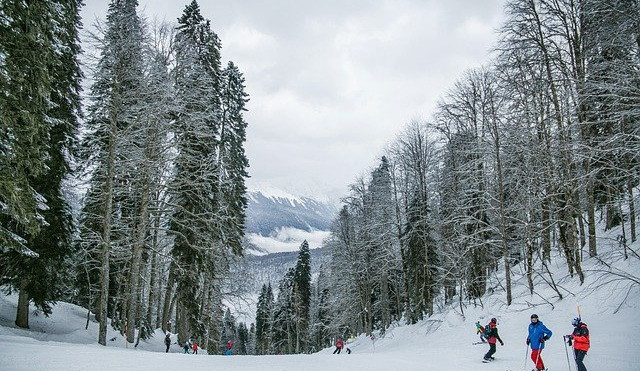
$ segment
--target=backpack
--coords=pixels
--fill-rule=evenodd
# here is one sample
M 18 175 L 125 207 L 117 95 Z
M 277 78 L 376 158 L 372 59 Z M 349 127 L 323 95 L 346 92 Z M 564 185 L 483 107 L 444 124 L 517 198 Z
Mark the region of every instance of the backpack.
M 491 322 L 484 327 L 484 334 L 486 338 L 492 337 L 493 330 L 491 326 Z

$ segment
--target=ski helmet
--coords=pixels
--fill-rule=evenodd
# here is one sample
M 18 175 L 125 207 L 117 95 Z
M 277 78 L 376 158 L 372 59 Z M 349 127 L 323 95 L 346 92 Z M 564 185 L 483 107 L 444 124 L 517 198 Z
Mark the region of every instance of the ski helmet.
M 495 318 L 491 318 L 490 322 L 495 324 L 496 322 L 497 324 L 497 319 Z
M 536 314 L 532 314 L 531 317 L 531 319 L 538 319 L 538 315 Z
M 577 326 L 581 323 L 580 318 L 577 318 L 577 317 L 573 319 L 572 324 L 573 326 Z

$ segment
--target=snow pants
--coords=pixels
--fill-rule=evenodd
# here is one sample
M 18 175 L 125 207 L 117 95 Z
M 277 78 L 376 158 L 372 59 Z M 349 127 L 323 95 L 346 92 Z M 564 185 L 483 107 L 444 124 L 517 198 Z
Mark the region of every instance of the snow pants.
M 496 351 L 496 343 L 489 343 L 490 349 L 489 347 L 489 351 L 485 354 L 484 359 L 486 360 L 490 359 L 490 358 Z
M 585 351 L 579 350 L 574 350 L 575 358 L 576 363 L 578 371 L 587 371 L 587 370 L 583 362 L 584 359 L 587 353 Z
M 340 354 L 342 348 L 336 347 L 336 348 L 333 353 L 334 354 Z
M 542 359 L 540 355 L 542 350 L 543 349 L 537 349 L 533 350 L 532 348 L 531 357 L 531 358 L 535 364 L 537 370 L 544 370 L 544 364 Z

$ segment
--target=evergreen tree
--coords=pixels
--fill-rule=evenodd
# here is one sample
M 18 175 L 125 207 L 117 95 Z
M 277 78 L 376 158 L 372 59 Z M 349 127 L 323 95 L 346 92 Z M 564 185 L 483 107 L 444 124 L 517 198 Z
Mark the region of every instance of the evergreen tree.
M 249 354 L 248 351 L 250 339 L 249 332 L 244 322 L 239 322 L 236 332 L 237 336 L 237 342 L 234 346 L 235 354 L 241 355 L 245 355 Z
M 423 315 L 433 315 L 433 303 L 438 290 L 437 283 L 437 269 L 439 260 L 436 251 L 437 247 L 428 218 L 431 212 L 425 200 L 419 200 L 417 194 L 415 199 L 409 206 L 407 220 L 403 234 L 405 241 L 405 250 L 403 258 L 407 295 L 407 320 L 411 323 L 415 323 L 419 320 L 423 319 Z
M 260 355 L 265 354 L 269 354 L 271 349 L 272 313 L 274 304 L 273 293 L 270 282 L 269 285 L 263 284 L 257 303 L 256 320 L 255 330 L 256 354 Z
M 295 268 L 290 268 L 279 283 L 278 288 L 278 295 L 274 304 L 271 336 L 273 351 L 277 354 L 290 354 L 294 353 L 296 335 L 295 331 L 294 312 L 293 304 Z
M 245 179 L 249 176 L 246 169 L 249 165 L 243 146 L 246 139 L 246 130 L 247 124 L 244 120 L 245 105 L 248 100 L 248 94 L 245 93 L 244 78 L 238 69 L 233 63 L 229 62 L 227 67 L 222 71 L 222 94 L 221 98 L 222 112 L 218 155 L 220 176 L 219 181 L 221 194 L 220 199 L 220 209 L 223 213 L 222 227 L 225 231 L 222 235 L 224 239 L 222 244 L 229 245 L 234 253 L 238 254 L 242 253 L 242 238 L 244 234 L 245 216 L 245 210 L 247 205 Z
M 25 246 L 27 234 L 35 235 L 43 223 L 41 211 L 45 209 L 46 200 L 34 187 L 31 180 L 42 175 L 46 172 L 49 133 L 55 118 L 49 115 L 54 108 L 51 96 L 55 86 L 51 67 L 61 61 L 56 61 L 55 48 L 62 45 L 55 45 L 53 20 L 54 10 L 51 3 L 41 2 L 3 1 L 0 5 L 0 55 L 0 108 L 0 190 L 0 244 L 3 250 L 12 249 L 18 253 L 35 257 L 36 255 Z M 55 18 L 60 19 L 60 15 L 56 13 Z
M 182 314 L 179 329 L 179 341 L 185 341 L 189 331 L 201 338 L 205 332 L 205 325 L 199 321 L 202 317 L 200 299 L 207 296 L 209 286 L 220 284 L 215 281 L 224 275 L 225 267 L 226 246 L 222 242 L 222 224 L 219 206 L 221 201 L 219 177 L 220 169 L 217 154 L 219 143 L 221 106 L 220 101 L 221 74 L 220 69 L 220 43 L 218 37 L 210 28 L 210 22 L 202 17 L 197 1 L 192 1 L 178 21 L 178 29 L 175 37 L 176 63 L 174 70 L 177 107 L 175 125 L 175 134 L 178 153 L 175 162 L 175 174 L 171 185 L 172 201 L 175 208 L 170 223 L 170 233 L 175 239 L 172 251 L 174 276 L 177 284 L 178 306 Z M 205 292 L 197 292 L 200 286 Z
M 330 310 L 331 306 L 330 290 L 327 286 L 327 278 L 323 266 L 321 266 L 319 272 L 318 278 L 314 286 L 312 298 L 312 319 L 310 325 L 310 350 L 313 352 L 332 345 L 331 331 L 330 327 L 332 318 Z
M 247 354 L 252 355 L 257 355 L 256 340 L 256 326 L 253 322 L 252 324 L 251 322 L 248 335 L 247 350 Z
M 222 335 L 220 339 L 219 350 L 219 354 L 225 354 L 227 347 L 228 342 L 232 342 L 234 345 L 234 349 L 237 353 L 238 337 L 237 328 L 239 328 L 236 324 L 236 319 L 231 313 L 228 307 L 224 314 L 223 322 L 222 327 Z
M 401 259 L 397 228 L 396 227 L 396 214 L 391 179 L 389 160 L 383 156 L 378 167 L 372 171 L 370 183 L 364 201 L 365 224 L 362 226 L 365 237 L 365 245 L 369 259 L 370 270 L 373 281 L 373 294 L 375 298 L 372 309 L 374 317 L 383 331 L 390 325 L 393 320 L 399 319 L 402 314 L 403 281 Z
M 311 289 L 311 271 L 310 254 L 308 242 L 304 240 L 301 245 L 299 251 L 294 274 L 293 301 L 292 305 L 293 315 L 293 319 L 295 327 L 295 352 L 300 353 L 308 350 L 308 338 L 310 315 Z
M 26 93 L 30 88 L 27 84 L 42 84 L 40 92 L 49 96 L 42 103 L 49 101 L 46 106 L 30 105 L 29 110 L 45 109 L 47 131 L 40 156 L 46 168 L 41 173 L 34 164 L 27 177 L 29 187 L 42 197 L 47 206 L 41 212 L 44 223 L 39 230 L 7 226 L 17 235 L 24 233 L 23 247 L 36 253 L 37 258 L 13 249 L 0 254 L 0 265 L 4 282 L 20 289 L 20 295 L 16 323 L 19 327 L 28 327 L 28 308 L 30 300 L 47 315 L 51 312 L 51 304 L 62 297 L 68 286 L 69 267 L 67 259 L 71 252 L 72 215 L 63 193 L 63 182 L 70 172 L 69 157 L 74 151 L 78 118 L 80 114 L 79 91 L 81 74 L 77 58 L 80 52 L 78 37 L 80 1 L 61 1 L 24 5 L 24 13 L 12 13 L 21 7 L 17 4 L 7 4 L 2 8 L 3 18 L 13 19 L 15 28 L 6 29 L 7 36 L 24 27 L 40 34 L 32 49 L 20 51 L 29 62 L 20 62 L 25 77 L 32 73 L 28 70 L 34 68 L 45 68 L 40 76 L 31 74 L 31 80 L 22 87 Z M 11 48 L 0 52 L 6 56 L 2 68 L 7 72 L 0 75 L 9 77 L 1 85 L 9 94 L 1 96 L 7 99 L 15 98 L 11 85 L 15 50 Z M 15 38 L 14 45 L 25 45 L 35 34 L 27 32 Z M 4 180 L 14 179 L 19 182 L 22 176 L 14 173 Z M 4 234 L 0 231 L 0 245 L 9 246 L 13 244 L 2 242 Z M 26 119 L 24 129 L 35 128 L 35 122 L 30 125 Z M 11 107 L 6 114 L 15 107 L 13 103 L 8 106 L 2 101 L 1 107 Z M 8 126 L 3 125 L 11 130 L 11 120 L 4 121 Z M 37 79 L 46 77 L 50 81 L 44 82 Z M 8 220 L 5 215 L 0 215 L 0 220 Z M 26 100 L 19 103 L 31 104 Z M 17 142 L 12 147 L 18 149 Z

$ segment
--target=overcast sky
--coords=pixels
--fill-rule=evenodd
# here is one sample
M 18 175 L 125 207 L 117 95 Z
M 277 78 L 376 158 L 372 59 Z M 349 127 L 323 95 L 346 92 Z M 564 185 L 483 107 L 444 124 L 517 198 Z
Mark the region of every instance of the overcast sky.
M 230 60 L 237 64 L 246 79 L 246 90 L 250 97 L 246 118 L 248 125 L 246 149 L 250 162 L 250 188 L 267 184 L 300 195 L 314 194 L 336 198 L 346 195 L 349 184 L 376 164 L 385 147 L 410 120 L 430 118 L 437 101 L 466 69 L 477 67 L 488 61 L 490 50 L 495 44 L 496 30 L 503 18 L 503 0 L 400 0 L 376 1 L 354 0 L 228 0 L 199 0 L 202 15 L 212 21 L 212 27 L 222 41 L 223 66 Z M 140 12 L 146 16 L 174 22 L 191 0 L 140 0 Z M 86 0 L 82 18 L 86 29 L 90 29 L 96 17 L 105 18 L 108 0 Z

